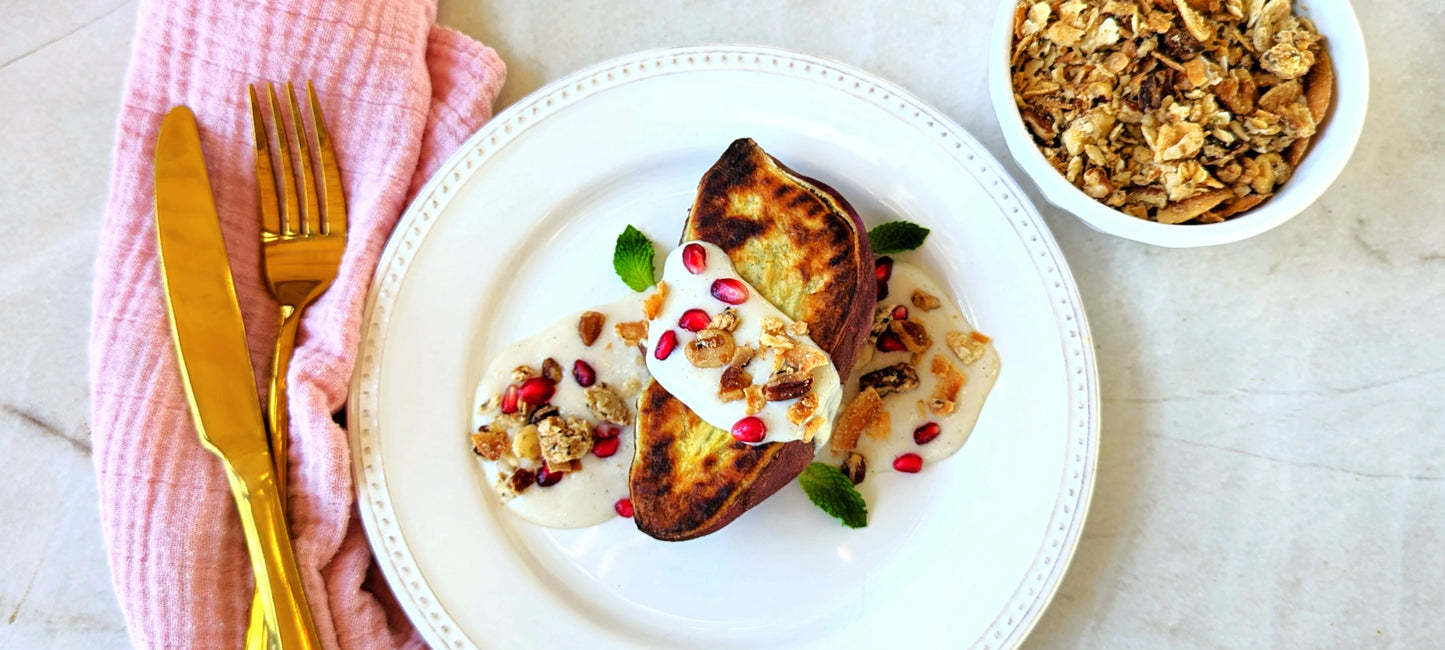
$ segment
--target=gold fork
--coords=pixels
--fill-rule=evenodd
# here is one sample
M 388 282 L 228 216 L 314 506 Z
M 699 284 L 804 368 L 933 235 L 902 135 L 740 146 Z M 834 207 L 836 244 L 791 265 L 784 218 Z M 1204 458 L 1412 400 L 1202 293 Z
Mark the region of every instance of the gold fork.
M 344 198 L 331 139 L 314 89 L 308 80 L 307 93 L 315 143 L 306 137 L 297 100 L 290 81 L 285 86 L 290 106 L 279 103 L 274 87 L 266 84 L 273 129 L 267 131 L 255 86 L 247 86 L 253 126 L 258 194 L 262 223 L 263 269 L 268 288 L 278 302 L 280 322 L 273 358 L 267 405 L 267 421 L 279 492 L 285 505 L 288 451 L 287 372 L 302 311 L 330 287 L 338 272 L 346 240 L 347 221 Z M 259 606 L 259 592 L 253 602 L 251 620 L 247 635 L 247 648 L 264 648 L 264 608 Z M 288 133 L 282 117 L 283 108 L 295 138 L 297 159 L 294 174 Z M 319 160 L 320 174 L 318 179 L 312 166 L 313 154 Z M 268 142 L 274 136 L 277 150 L 273 153 Z M 279 202 L 276 183 L 280 184 Z

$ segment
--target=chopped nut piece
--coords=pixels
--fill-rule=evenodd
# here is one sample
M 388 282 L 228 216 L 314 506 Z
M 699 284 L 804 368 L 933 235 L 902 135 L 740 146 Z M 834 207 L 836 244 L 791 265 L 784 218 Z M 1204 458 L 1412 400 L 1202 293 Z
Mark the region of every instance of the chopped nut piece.
M 807 322 L 803 321 L 795 321 L 789 324 L 787 329 L 789 333 L 795 336 L 804 336 L 808 334 L 809 328 Z
M 766 399 L 763 393 L 762 387 L 754 384 L 747 386 L 744 390 L 744 397 L 746 401 L 745 410 L 745 415 L 754 415 L 762 410 L 766 404 Z
M 775 357 L 775 368 L 787 368 L 793 371 L 804 373 L 810 373 L 815 369 L 829 363 L 829 357 L 818 348 L 806 345 L 799 345 L 783 352 Z
M 505 431 L 493 431 L 484 426 L 476 433 L 471 436 L 474 453 L 488 460 L 497 461 L 508 448 L 508 440 Z
M 881 305 L 875 311 L 873 322 L 870 328 L 869 341 L 872 342 L 876 341 L 880 335 L 889 330 L 892 319 L 891 314 L 897 305 Z
M 655 319 L 660 312 L 669 290 L 667 283 L 661 280 L 657 285 L 655 291 L 648 295 L 644 300 L 642 306 L 642 311 L 645 319 L 650 321 Z
M 578 325 L 578 330 L 579 336 L 585 346 L 590 347 L 597 339 L 601 332 L 602 327 L 605 321 L 605 317 L 602 313 L 594 311 L 586 311 L 581 315 Z
M 701 368 L 712 368 L 721 367 L 728 364 L 734 356 L 736 348 L 732 334 L 724 330 L 704 329 L 693 340 L 688 342 L 684 347 L 685 356 L 693 366 Z
M 536 461 L 541 460 L 541 449 L 538 434 L 538 428 L 534 425 L 528 425 L 519 430 L 512 438 L 511 450 L 514 455 L 520 459 Z
M 615 324 L 614 328 L 617 335 L 625 345 L 630 347 L 635 346 L 647 339 L 648 333 L 648 321 L 643 321 L 623 322 Z
M 986 336 L 982 341 L 975 337 L 953 329 L 946 334 L 946 342 L 948 347 L 959 360 L 965 365 L 971 365 L 980 359 L 984 354 L 987 341 Z
M 936 297 L 922 290 L 916 288 L 912 294 L 911 301 L 914 306 L 926 312 L 939 308 L 942 302 Z
M 724 402 L 731 402 L 745 398 L 744 390 L 753 384 L 753 377 L 739 365 L 729 365 L 721 375 L 718 396 Z
M 865 480 L 867 473 L 867 467 L 866 458 L 861 454 L 855 451 L 849 451 L 840 468 L 843 474 L 855 485 L 861 484 Z
M 536 424 L 548 417 L 560 414 L 559 407 L 549 403 L 538 406 L 535 410 L 528 414 L 526 420 L 528 424 Z
M 1234 197 L 1233 191 L 1221 189 L 1202 194 L 1168 205 L 1158 213 L 1157 220 L 1162 223 L 1176 224 L 1186 222 L 1207 212 L 1224 201 Z
M 509 474 L 500 474 L 494 486 L 495 490 L 504 502 L 509 501 L 535 483 L 535 472 L 525 468 L 520 468 Z
M 616 424 L 626 425 L 632 422 L 632 414 L 626 401 L 615 391 L 605 384 L 599 384 L 585 389 L 584 394 L 586 403 L 589 409 L 598 419 Z
M 542 376 L 550 380 L 555 383 L 561 382 L 563 377 L 563 371 L 561 366 L 555 359 L 548 357 L 543 362 L 541 366 Z
M 795 425 L 801 425 L 814 415 L 819 405 L 818 395 L 813 392 L 809 392 L 798 399 L 798 401 L 791 405 L 787 412 L 787 417 L 790 422 Z
M 772 316 L 763 316 L 762 321 L 762 332 L 759 339 L 759 345 L 777 350 L 785 350 L 793 347 L 794 343 L 792 338 L 786 332 L 786 325 L 782 319 Z
M 592 427 L 584 420 L 554 416 L 541 422 L 537 427 L 537 431 L 542 457 L 549 467 L 558 467 L 584 455 L 592 448 L 593 440 Z
M 919 381 L 916 371 L 910 364 L 901 362 L 896 364 L 878 369 L 862 375 L 859 379 L 860 388 L 873 388 L 882 397 L 897 392 L 904 392 L 912 390 L 919 386 Z
M 729 365 L 743 368 L 747 366 L 756 355 L 756 349 L 750 344 L 746 344 L 735 347 L 733 358 L 730 360 Z
M 923 353 L 932 345 L 932 341 L 926 329 L 920 322 L 913 320 L 894 320 L 890 325 L 890 329 L 897 334 L 907 350 L 915 354 Z
M 734 308 L 729 307 L 725 309 L 717 315 L 712 318 L 707 328 L 731 332 L 735 331 L 740 322 L 740 318 Z
M 514 383 L 520 383 L 537 375 L 536 372 L 530 367 L 526 365 L 520 365 L 513 369 L 512 374 L 512 379 Z
M 783 374 L 774 374 L 763 387 L 763 393 L 768 401 L 784 401 L 801 397 L 810 391 L 814 380 L 811 375 L 803 372 L 791 372 Z
M 868 430 L 885 410 L 881 397 L 873 388 L 864 388 L 840 414 L 835 425 L 834 432 L 829 442 L 830 448 L 837 453 L 842 453 L 853 449 L 864 432 Z

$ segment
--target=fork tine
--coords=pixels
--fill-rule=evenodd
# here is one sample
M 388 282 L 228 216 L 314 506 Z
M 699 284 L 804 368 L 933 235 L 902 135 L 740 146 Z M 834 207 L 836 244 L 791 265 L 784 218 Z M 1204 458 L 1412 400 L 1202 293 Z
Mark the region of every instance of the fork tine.
M 275 181 L 268 136 L 254 85 L 248 84 L 249 105 L 253 124 L 253 137 L 259 206 L 262 218 L 262 229 L 263 237 L 275 237 L 280 235 L 281 228 Z
M 276 135 L 279 155 L 280 180 L 283 191 L 283 199 L 281 217 L 283 235 L 294 235 L 299 233 L 301 224 L 298 218 L 298 201 L 292 171 L 289 138 L 282 116 L 282 109 L 272 84 L 267 84 L 273 123 L 271 131 Z
M 317 189 L 315 184 L 311 158 L 311 140 L 306 136 L 301 112 L 291 82 L 287 81 L 286 88 L 289 104 L 289 113 L 292 117 L 292 124 L 297 144 L 299 175 L 298 183 L 301 196 L 301 231 L 305 234 L 322 234 L 319 209 L 317 203 Z
M 317 154 L 321 164 L 321 179 L 325 204 L 325 221 L 322 227 L 323 234 L 345 237 L 347 232 L 347 218 L 344 196 L 340 179 L 339 171 L 330 136 L 313 84 L 308 79 L 307 90 L 313 124 L 318 145 Z

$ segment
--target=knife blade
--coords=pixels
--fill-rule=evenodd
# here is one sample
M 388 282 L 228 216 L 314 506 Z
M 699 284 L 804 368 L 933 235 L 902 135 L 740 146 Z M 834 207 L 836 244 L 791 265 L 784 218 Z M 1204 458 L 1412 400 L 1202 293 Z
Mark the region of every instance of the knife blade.
M 318 648 L 316 632 L 301 584 L 275 478 L 253 370 L 225 244 L 204 161 L 197 123 L 191 110 L 180 105 L 170 110 L 163 120 L 155 151 L 155 220 L 165 303 L 180 372 L 195 426 L 203 445 L 221 458 L 238 509 L 267 623 L 267 646 L 275 648 Z

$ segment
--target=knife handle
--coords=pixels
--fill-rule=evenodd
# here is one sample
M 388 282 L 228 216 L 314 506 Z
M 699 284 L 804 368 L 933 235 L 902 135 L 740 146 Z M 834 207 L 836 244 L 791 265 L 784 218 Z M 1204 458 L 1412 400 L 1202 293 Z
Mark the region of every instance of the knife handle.
M 266 609 L 266 646 L 270 648 L 299 649 L 320 648 L 310 608 L 304 593 L 275 479 L 275 469 L 268 454 L 251 454 L 227 461 L 227 473 L 246 539 L 257 590 Z

